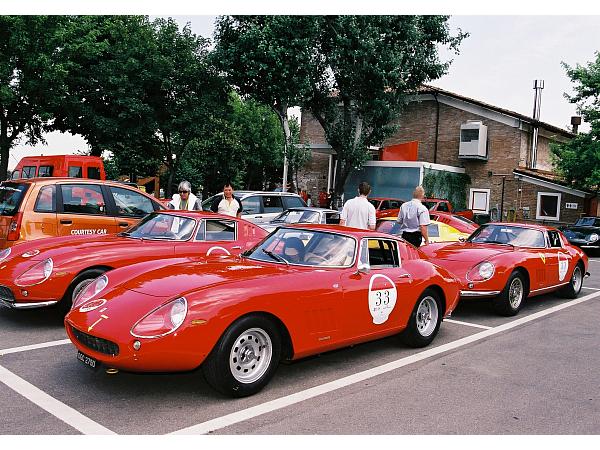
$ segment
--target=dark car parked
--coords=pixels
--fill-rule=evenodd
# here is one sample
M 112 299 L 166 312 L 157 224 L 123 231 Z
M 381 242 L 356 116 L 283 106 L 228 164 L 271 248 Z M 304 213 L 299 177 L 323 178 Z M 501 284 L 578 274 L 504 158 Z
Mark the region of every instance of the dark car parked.
M 600 249 L 600 217 L 582 217 L 573 225 L 564 227 L 561 230 L 570 243 L 584 249 L 596 250 Z

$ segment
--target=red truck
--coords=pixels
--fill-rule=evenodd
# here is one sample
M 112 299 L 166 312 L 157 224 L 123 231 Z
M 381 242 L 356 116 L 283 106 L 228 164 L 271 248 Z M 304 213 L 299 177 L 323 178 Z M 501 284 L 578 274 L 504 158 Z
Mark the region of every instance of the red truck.
M 454 209 L 453 205 L 449 201 L 444 199 L 430 198 L 426 198 L 421 202 L 431 211 L 440 212 L 444 212 L 462 216 L 472 221 L 474 218 L 474 214 L 472 210 L 467 209 L 458 211 Z
M 43 177 L 58 177 L 85 178 L 102 180 L 106 180 L 106 175 L 102 158 L 93 156 L 79 155 L 50 155 L 46 156 L 31 156 L 23 157 L 19 162 L 12 173 L 11 179 L 17 179 Z

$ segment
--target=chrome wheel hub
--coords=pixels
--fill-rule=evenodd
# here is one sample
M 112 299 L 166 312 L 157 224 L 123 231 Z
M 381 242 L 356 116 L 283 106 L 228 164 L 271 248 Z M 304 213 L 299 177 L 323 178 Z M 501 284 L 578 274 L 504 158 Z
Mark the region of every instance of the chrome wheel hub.
M 230 352 L 229 364 L 232 375 L 237 381 L 247 384 L 258 381 L 265 373 L 270 365 L 272 357 L 272 347 L 271 340 L 267 332 L 259 328 L 252 328 L 242 333 L 235 341 Z
M 581 273 L 581 270 L 579 266 L 576 266 L 573 273 L 572 280 L 572 285 L 574 289 L 575 292 L 579 292 L 581 288 L 583 280 Z
M 509 302 L 512 308 L 514 309 L 518 308 L 523 298 L 523 294 L 524 290 L 522 281 L 518 278 L 514 278 L 509 287 Z
M 431 335 L 436 328 L 439 314 L 437 303 L 433 297 L 427 296 L 421 300 L 416 313 L 417 330 L 423 337 L 427 337 Z

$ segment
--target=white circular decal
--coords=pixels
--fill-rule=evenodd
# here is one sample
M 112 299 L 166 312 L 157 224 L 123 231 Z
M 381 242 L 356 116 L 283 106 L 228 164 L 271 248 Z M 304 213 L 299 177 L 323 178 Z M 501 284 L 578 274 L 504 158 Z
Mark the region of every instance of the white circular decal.
M 106 299 L 97 299 L 89 302 L 85 304 L 79 308 L 79 312 L 83 312 L 82 313 L 91 311 L 96 309 L 104 305 L 107 301 Z
M 222 247 L 218 246 L 212 246 L 207 252 L 207 256 L 211 255 L 214 251 L 220 251 L 218 250 L 225 252 L 225 254 L 230 255 L 230 252 L 226 249 Z
M 567 257 L 564 255 L 559 253 L 558 256 L 558 261 L 559 281 L 561 281 L 562 282 L 565 278 L 568 271 L 569 266 L 569 262 Z
M 397 290 L 393 281 L 387 276 L 380 274 L 376 274 L 371 277 L 369 285 L 369 291 L 368 296 L 370 313 L 373 319 L 373 323 L 377 325 L 385 323 L 393 310 L 397 299 Z

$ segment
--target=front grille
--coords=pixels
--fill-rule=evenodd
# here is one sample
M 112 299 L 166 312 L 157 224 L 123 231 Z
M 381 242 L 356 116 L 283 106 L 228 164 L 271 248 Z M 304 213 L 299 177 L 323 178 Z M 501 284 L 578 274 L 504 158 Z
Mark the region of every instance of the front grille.
M 4 286 L 0 286 L 0 299 L 2 299 L 12 303 L 13 302 L 15 301 L 14 295 L 10 288 Z
M 110 341 L 87 334 L 80 331 L 73 327 L 71 327 L 73 333 L 75 337 L 80 343 L 89 348 L 98 352 L 106 354 L 113 356 L 117 356 L 119 353 L 119 348 L 117 344 Z

